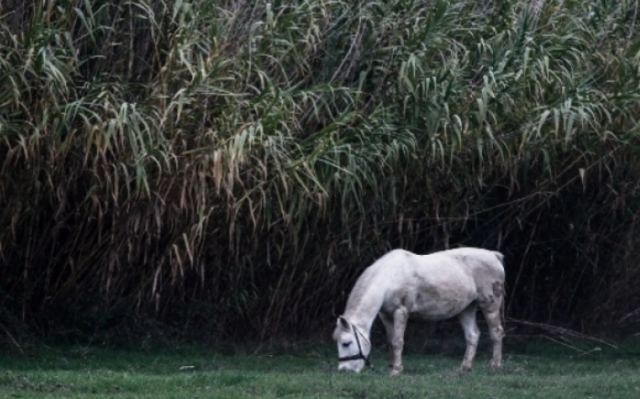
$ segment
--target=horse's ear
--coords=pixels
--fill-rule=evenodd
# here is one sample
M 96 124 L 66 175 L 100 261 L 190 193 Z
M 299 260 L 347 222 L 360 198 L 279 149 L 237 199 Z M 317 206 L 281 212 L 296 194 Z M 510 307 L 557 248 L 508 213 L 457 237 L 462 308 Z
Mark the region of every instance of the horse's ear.
M 339 316 L 341 317 L 338 317 L 337 324 L 340 328 L 344 330 L 348 330 L 350 329 L 350 325 L 348 321 L 343 316 Z

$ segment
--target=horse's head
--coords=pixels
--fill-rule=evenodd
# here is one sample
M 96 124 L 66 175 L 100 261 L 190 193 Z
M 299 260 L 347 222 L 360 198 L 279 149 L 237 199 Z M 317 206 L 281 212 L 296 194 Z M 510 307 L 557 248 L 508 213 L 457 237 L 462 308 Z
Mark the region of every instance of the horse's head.
M 333 338 L 337 344 L 339 365 L 337 369 L 341 370 L 359 372 L 367 365 L 369 365 L 369 356 L 371 349 L 371 344 L 367 336 L 357 326 L 350 322 L 345 317 L 340 316 L 337 321 L 337 325 L 333 334 Z

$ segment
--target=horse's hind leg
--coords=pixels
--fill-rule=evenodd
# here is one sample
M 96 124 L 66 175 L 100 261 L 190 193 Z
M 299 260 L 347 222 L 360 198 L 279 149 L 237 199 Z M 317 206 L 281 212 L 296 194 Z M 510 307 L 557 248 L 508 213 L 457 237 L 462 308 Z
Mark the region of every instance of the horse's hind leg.
M 477 348 L 480 332 L 477 325 L 476 319 L 477 307 L 475 303 L 466 308 L 458 317 L 463 328 L 466 342 L 466 349 L 461 367 L 461 371 L 469 371 L 472 367 Z
M 493 300 L 485 304 L 481 304 L 481 308 L 489 329 L 490 338 L 492 339 L 493 349 L 492 359 L 489 366 L 494 369 L 502 368 L 502 341 L 504 337 L 504 330 L 502 324 L 501 310 L 504 305 L 504 295 L 502 291 L 502 285 L 496 286 L 494 288 L 494 293 Z

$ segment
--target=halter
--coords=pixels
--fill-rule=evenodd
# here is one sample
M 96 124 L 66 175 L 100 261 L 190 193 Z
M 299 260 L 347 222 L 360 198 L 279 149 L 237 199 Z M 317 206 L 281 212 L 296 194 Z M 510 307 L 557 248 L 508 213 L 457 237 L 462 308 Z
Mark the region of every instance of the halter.
M 366 366 L 372 366 L 369 360 L 369 356 L 365 356 L 363 352 L 359 337 L 359 333 L 365 340 L 366 338 L 354 325 L 350 323 L 358 348 L 358 354 L 343 357 L 339 357 L 338 360 L 340 362 L 355 360 L 364 360 Z

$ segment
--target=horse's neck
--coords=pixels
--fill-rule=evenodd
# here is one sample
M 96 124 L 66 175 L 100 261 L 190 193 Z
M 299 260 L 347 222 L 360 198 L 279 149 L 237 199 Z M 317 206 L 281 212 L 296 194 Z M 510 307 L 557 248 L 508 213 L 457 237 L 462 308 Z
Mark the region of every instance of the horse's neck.
M 384 291 L 374 289 L 371 285 L 366 287 L 362 287 L 361 291 L 356 293 L 353 297 L 349 298 L 345 312 L 345 317 L 364 331 L 368 338 L 371 327 L 376 317 L 382 306 L 385 293 Z

